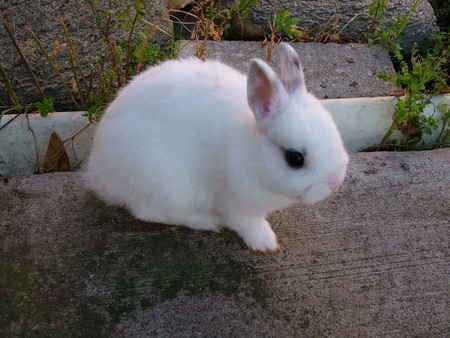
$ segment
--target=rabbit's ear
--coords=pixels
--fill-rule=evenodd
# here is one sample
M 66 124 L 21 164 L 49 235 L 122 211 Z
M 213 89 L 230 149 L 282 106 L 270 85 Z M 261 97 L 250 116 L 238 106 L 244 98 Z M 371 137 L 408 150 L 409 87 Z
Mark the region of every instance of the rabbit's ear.
M 289 44 L 285 43 L 281 43 L 278 48 L 279 48 L 280 60 L 281 78 L 282 82 L 288 93 L 292 94 L 293 93 L 298 90 L 306 92 L 306 88 L 303 71 L 299 57 L 297 53 Z
M 273 70 L 263 61 L 259 59 L 252 59 L 250 65 L 247 82 L 247 95 L 248 103 L 254 114 L 257 121 L 261 120 L 278 113 L 281 112 L 287 100 L 287 94 L 280 80 Z

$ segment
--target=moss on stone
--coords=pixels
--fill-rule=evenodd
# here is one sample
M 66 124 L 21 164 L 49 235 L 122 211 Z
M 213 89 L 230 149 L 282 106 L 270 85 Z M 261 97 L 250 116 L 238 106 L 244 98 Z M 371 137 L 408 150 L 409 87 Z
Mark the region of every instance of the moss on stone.
M 254 275 L 249 267 L 222 253 L 216 253 L 196 237 L 196 233 L 188 231 L 173 231 L 170 227 L 153 232 L 125 233 L 119 234 L 105 243 L 99 253 L 99 247 L 95 248 L 96 262 L 87 261 L 83 272 L 89 276 L 89 282 L 95 290 L 107 290 L 105 294 L 101 292 L 91 294 L 87 300 L 101 303 L 106 310 L 112 323 L 116 323 L 135 310 L 141 310 L 152 306 L 157 303 L 174 298 L 180 295 L 213 294 L 229 294 L 238 293 L 244 289 L 250 289 L 250 293 L 256 295 L 260 298 L 264 294 L 263 287 L 260 281 L 251 282 Z M 95 257 L 87 252 L 86 257 Z

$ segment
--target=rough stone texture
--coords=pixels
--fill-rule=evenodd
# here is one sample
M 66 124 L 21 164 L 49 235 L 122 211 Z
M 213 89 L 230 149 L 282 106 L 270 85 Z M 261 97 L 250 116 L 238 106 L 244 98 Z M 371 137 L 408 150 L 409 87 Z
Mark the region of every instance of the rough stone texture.
M 64 78 L 69 83 L 73 78 L 67 46 L 64 40 L 64 34 L 59 22 L 60 17 L 64 20 L 82 63 L 81 69 L 85 74 L 89 72 L 107 48 L 103 38 L 96 25 L 95 20 L 85 0 L 69 0 L 65 1 L 45 0 L 34 1 L 26 0 L 0 0 L 0 9 L 4 10 L 20 46 L 38 77 L 46 95 L 55 98 L 59 109 L 67 108 L 76 109 L 69 99 L 59 80 L 50 68 L 46 59 L 37 47 L 30 33 L 25 29 L 28 25 L 35 31 L 42 41 L 43 46 L 49 49 L 54 48 L 58 49 L 57 59 Z M 33 102 L 41 99 L 29 75 L 4 28 L 0 24 L 0 59 L 20 97 L 26 102 Z M 166 0 L 145 0 L 147 11 L 146 19 L 157 24 L 164 24 L 160 19 L 166 8 Z M 131 0 L 126 1 L 115 0 L 110 1 L 112 10 L 116 13 L 124 9 L 127 5 L 135 2 Z M 112 38 L 127 40 L 129 31 L 121 29 L 118 23 L 112 30 Z M 108 1 L 104 0 L 96 7 L 104 10 L 108 9 Z M 154 38 L 158 41 L 163 41 L 163 35 L 154 34 Z M 0 99 L 6 102 L 5 95 L 0 89 Z
M 448 243 L 448 231 L 450 223 L 450 149 L 426 152 L 384 153 L 360 153 L 352 155 L 349 173 L 342 190 L 332 198 L 315 206 L 303 207 L 299 205 L 271 215 L 270 220 L 283 246 L 282 251 L 274 256 L 255 254 L 246 249 L 238 237 L 227 231 L 219 234 L 193 231 L 183 228 L 138 222 L 123 210 L 106 206 L 82 188 L 79 173 L 64 173 L 0 180 L 0 336 L 109 337 L 186 336 L 279 337 L 368 337 L 447 337 L 449 332 L 448 283 L 450 276 L 450 253 Z
M 218 296 L 181 296 L 174 299 L 158 304 L 148 310 L 135 312 L 135 318 L 126 320 L 118 324 L 111 337 L 135 338 L 148 337 L 235 337 L 289 337 L 295 335 L 294 330 L 283 320 L 273 318 L 270 312 L 253 300 L 237 296 L 232 297 Z M 194 313 L 195 319 L 191 318 Z
M 394 68 L 387 52 L 379 46 L 370 47 L 364 44 L 308 43 L 291 43 L 300 56 L 308 88 L 312 93 L 321 98 L 367 97 L 397 95 L 401 93 L 398 88 L 376 77 L 378 72 L 394 73 Z M 266 48 L 261 42 L 243 41 L 224 41 L 218 42 L 208 41 L 205 48 L 205 57 L 219 59 L 243 72 L 247 72 L 250 60 L 255 57 L 266 59 Z M 198 42 L 186 42 L 180 53 L 181 57 L 195 55 Z M 277 70 L 278 56 L 275 49 L 273 63 Z
M 300 20 L 298 26 L 302 28 L 320 32 L 322 31 L 332 33 L 338 32 L 343 28 L 342 33 L 357 39 L 361 39 L 365 40 L 368 32 L 368 25 L 372 24 L 371 19 L 367 16 L 368 6 L 373 0 L 365 0 L 361 1 L 349 0 L 336 1 L 320 0 L 287 1 L 283 0 L 261 0 L 255 8 L 253 12 L 253 20 L 260 25 L 267 29 L 267 25 L 271 20 L 273 14 L 281 10 L 288 10 L 290 14 Z M 435 14 L 431 5 L 427 0 L 421 0 L 418 8 L 404 34 L 404 48 L 408 51 L 412 46 L 414 42 L 427 47 L 426 41 L 432 34 L 438 31 Z M 388 0 L 388 5 L 386 14 L 389 19 L 398 16 L 406 15 L 411 7 L 415 0 Z M 220 0 L 225 4 L 229 6 L 235 1 L 233 0 Z

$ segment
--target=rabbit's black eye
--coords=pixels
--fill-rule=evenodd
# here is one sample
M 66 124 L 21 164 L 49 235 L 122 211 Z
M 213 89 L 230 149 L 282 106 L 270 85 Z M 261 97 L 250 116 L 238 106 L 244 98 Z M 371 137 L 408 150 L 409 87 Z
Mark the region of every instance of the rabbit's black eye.
M 304 155 L 300 152 L 293 149 L 288 149 L 284 151 L 285 159 L 287 163 L 291 168 L 298 169 L 303 167 L 304 165 Z

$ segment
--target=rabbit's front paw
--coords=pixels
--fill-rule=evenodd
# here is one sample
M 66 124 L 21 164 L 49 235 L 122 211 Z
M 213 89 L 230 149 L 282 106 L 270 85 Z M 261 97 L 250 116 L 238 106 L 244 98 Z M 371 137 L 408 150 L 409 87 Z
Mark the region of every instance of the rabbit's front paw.
M 237 231 L 249 248 L 253 250 L 258 251 L 269 254 L 279 251 L 280 247 L 278 243 L 277 238 L 275 234 L 266 220 L 262 219 L 263 220 L 257 219 L 259 220 L 249 220 L 235 224 L 231 228 L 236 231 Z

